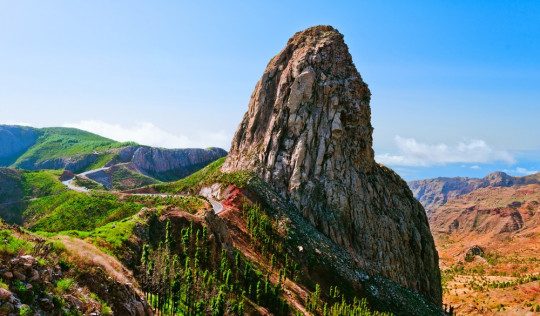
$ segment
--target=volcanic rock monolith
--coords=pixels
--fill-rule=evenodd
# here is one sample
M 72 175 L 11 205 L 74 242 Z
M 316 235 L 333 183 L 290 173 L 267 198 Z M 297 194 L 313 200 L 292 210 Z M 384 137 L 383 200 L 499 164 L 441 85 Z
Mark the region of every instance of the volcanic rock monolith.
M 356 69 L 342 35 L 330 26 L 316 26 L 295 34 L 280 53 L 271 60 L 251 97 L 249 108 L 235 134 L 228 157 L 223 166 L 222 171 L 252 170 L 292 203 L 314 226 L 348 251 L 355 259 L 356 265 L 371 274 L 381 274 L 393 281 L 426 296 L 439 306 L 443 300 L 437 254 L 424 208 L 414 198 L 406 183 L 390 169 L 376 163 L 372 146 L 372 133 L 370 101 L 371 92 Z

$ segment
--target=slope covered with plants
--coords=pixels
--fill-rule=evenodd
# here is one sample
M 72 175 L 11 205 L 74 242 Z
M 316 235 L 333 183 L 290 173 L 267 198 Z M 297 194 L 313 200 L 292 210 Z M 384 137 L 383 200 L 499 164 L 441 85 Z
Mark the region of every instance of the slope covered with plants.
M 126 143 L 119 142 L 88 132 L 72 128 L 66 128 L 55 127 L 51 128 L 45 128 L 39 129 L 41 134 L 34 144 L 12 164 L 12 167 L 24 169 L 34 169 L 33 166 L 39 165 L 45 161 L 54 159 L 87 155 L 96 152 L 104 152 L 107 150 L 136 144 L 132 142 Z M 102 166 L 92 166 L 96 168 Z M 103 165 L 107 162 L 106 160 Z

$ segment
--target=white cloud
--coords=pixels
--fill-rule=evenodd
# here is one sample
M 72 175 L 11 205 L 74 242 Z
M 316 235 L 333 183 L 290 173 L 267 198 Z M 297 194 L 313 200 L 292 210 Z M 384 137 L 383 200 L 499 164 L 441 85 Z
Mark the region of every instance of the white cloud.
M 62 125 L 65 127 L 72 127 L 88 131 L 115 140 L 123 142 L 126 141 L 133 141 L 143 145 L 170 148 L 187 148 L 189 147 L 202 148 L 210 146 L 223 146 L 229 142 L 227 135 L 223 131 L 215 132 L 202 130 L 193 138 L 183 135 L 179 135 L 171 133 L 149 122 L 137 122 L 130 126 L 124 126 L 117 124 L 113 124 L 98 120 L 86 120 L 75 123 L 66 123 Z
M 481 169 L 481 167 L 477 165 L 474 165 L 469 168 L 473 169 Z
M 392 155 L 387 153 L 376 156 L 376 160 L 381 163 L 389 165 L 416 166 L 421 166 L 444 165 L 450 163 L 485 163 L 498 161 L 502 161 L 510 163 L 515 163 L 515 159 L 509 152 L 492 148 L 484 140 L 466 140 L 453 145 L 441 144 L 427 144 L 419 142 L 412 138 L 404 138 L 400 136 L 396 136 L 395 141 L 399 151 L 399 155 Z
M 511 174 L 528 175 L 534 174 L 540 172 L 536 170 L 529 170 L 525 168 L 520 167 L 516 167 L 516 169 L 510 170 L 503 170 L 506 172 Z
M 22 121 L 18 121 L 8 120 L 0 124 L 11 125 L 28 126 L 32 126 L 32 124 Z

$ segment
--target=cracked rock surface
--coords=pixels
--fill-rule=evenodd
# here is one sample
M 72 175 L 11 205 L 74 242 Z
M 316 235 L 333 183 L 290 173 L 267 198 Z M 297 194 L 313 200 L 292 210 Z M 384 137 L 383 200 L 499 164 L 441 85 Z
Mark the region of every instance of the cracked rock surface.
M 223 166 L 223 171 L 253 170 L 292 203 L 314 226 L 348 251 L 355 258 L 357 266 L 370 273 L 383 275 L 395 282 L 426 296 L 439 305 L 443 302 L 437 254 L 424 209 L 414 198 L 406 183 L 390 169 L 376 163 L 374 159 L 370 106 L 370 92 L 353 63 L 342 35 L 331 26 L 317 26 L 295 34 L 281 52 L 270 61 L 251 97 L 249 108 L 235 134 L 229 155 Z

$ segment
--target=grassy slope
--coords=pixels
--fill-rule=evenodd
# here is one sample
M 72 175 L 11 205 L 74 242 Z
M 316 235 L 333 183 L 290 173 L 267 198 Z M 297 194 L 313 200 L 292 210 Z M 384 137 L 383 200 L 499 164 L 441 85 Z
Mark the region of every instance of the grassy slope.
M 68 190 L 58 179 L 62 171 L 47 170 L 31 171 L 19 171 L 1 167 L 0 174 L 2 185 L 0 192 L 0 203 L 9 203 L 0 206 L 0 215 L 8 221 L 23 224 L 33 230 L 56 231 L 72 229 L 85 230 L 90 230 L 103 225 L 109 222 L 125 218 L 137 212 L 145 205 L 141 202 L 121 201 L 115 195 L 97 192 L 90 195 Z
M 57 180 L 61 173 L 60 171 L 50 170 L 26 171 L 20 171 L 7 168 L 0 168 L 0 203 L 4 203 L 23 200 L 51 195 L 58 194 L 67 190 L 64 185 L 61 184 L 59 180 Z
M 234 184 L 240 187 L 245 186 L 249 180 L 255 175 L 250 172 L 244 171 L 229 173 L 223 173 L 219 170 L 227 157 L 223 157 L 210 164 L 206 167 L 185 178 L 175 182 L 151 186 L 158 192 L 181 193 L 179 192 L 193 194 L 199 191 L 201 187 L 215 183 L 230 184 Z
M 31 201 L 31 199 L 47 196 L 56 195 L 66 191 L 68 189 L 63 185 L 57 179 L 61 172 L 50 170 L 28 171 L 15 170 L 8 168 L 0 168 L 0 217 L 11 223 L 23 224 L 22 212 Z
M 95 151 L 103 152 L 109 149 L 121 147 L 136 144 L 131 142 L 127 143 L 122 143 L 88 132 L 72 128 L 67 128 L 56 127 L 52 128 L 44 128 L 39 130 L 43 133 L 38 139 L 34 145 L 30 147 L 27 151 L 16 160 L 12 167 L 18 167 L 27 162 L 37 163 L 56 158 L 70 157 L 82 155 L 91 153 Z M 103 166 L 107 161 L 99 160 Z M 93 168 L 102 166 L 92 165 Z
M 67 189 L 58 179 L 62 172 L 63 171 L 49 170 L 40 170 L 36 171 L 23 171 L 23 178 L 21 183 L 24 191 L 26 198 L 36 197 L 40 197 L 58 194 L 67 191 Z
M 155 179 L 126 168 L 120 168 L 112 172 L 111 179 L 112 186 L 117 190 L 127 190 L 144 186 L 161 183 L 160 181 Z
M 97 250 L 91 253 L 81 251 L 77 248 L 69 246 L 67 242 L 72 243 L 79 240 L 69 240 L 63 239 L 48 240 L 22 230 L 14 230 L 0 220 L 0 269 L 8 271 L 13 268 L 13 262 L 20 261 L 23 255 L 37 259 L 29 270 L 25 269 L 18 270 L 27 275 L 24 283 L 15 278 L 6 278 L 0 275 L 0 288 L 11 291 L 24 305 L 16 307 L 12 314 L 23 315 L 43 314 L 41 301 L 45 299 L 52 300 L 54 306 L 52 310 L 47 309 L 47 314 L 62 315 L 85 315 L 97 311 L 104 315 L 124 315 L 128 313 L 118 303 L 118 299 L 131 295 L 138 295 L 134 290 L 134 286 L 124 284 L 134 282 L 122 266 L 111 265 L 116 260 Z M 28 271 L 38 271 L 44 277 L 29 278 Z M 5 305 L 0 304 L 0 315 L 8 314 L 10 309 Z M 74 299 L 85 304 L 72 304 Z M 116 280 L 128 279 L 120 283 Z
M 95 192 L 89 195 L 88 194 L 70 191 L 55 196 L 47 197 L 32 201 L 30 203 L 24 212 L 24 218 L 28 227 L 33 230 L 52 231 L 58 231 L 74 229 L 79 230 L 91 230 L 104 224 L 130 216 L 136 213 L 142 208 L 141 204 L 129 202 L 125 203 L 120 201 L 116 195 L 105 193 Z

